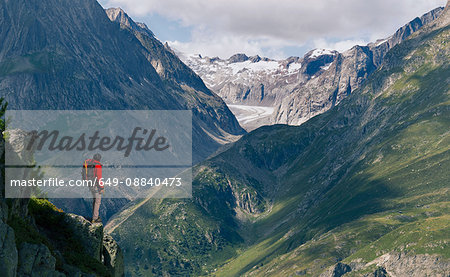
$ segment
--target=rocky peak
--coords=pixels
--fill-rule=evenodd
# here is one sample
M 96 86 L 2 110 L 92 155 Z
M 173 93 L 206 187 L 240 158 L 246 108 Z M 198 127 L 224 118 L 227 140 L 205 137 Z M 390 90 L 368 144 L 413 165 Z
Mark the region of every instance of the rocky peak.
M 142 32 L 143 32 L 152 37 L 154 36 L 153 32 L 149 29 L 145 23 L 135 22 L 129 17 L 127 13 L 120 8 L 110 8 L 105 10 L 106 13 L 110 20 L 114 22 L 118 22 L 122 27 L 127 27 L 135 31 Z
M 450 1 L 447 1 L 447 3 L 445 7 L 439 15 L 437 15 L 438 18 L 436 20 L 432 21 L 432 23 L 430 27 L 433 28 L 441 28 L 449 25 L 450 23 Z M 434 13 L 433 16 L 437 16 Z M 440 11 L 436 12 L 439 13 L 439 12 Z
M 105 10 L 105 11 L 112 22 L 113 21 L 117 21 L 122 24 L 129 26 L 131 25 L 131 23 L 127 14 L 120 8 L 109 8 Z
M 339 52 L 335 50 L 330 50 L 321 48 L 317 48 L 310 51 L 305 54 L 304 59 L 316 59 L 322 56 L 333 56 L 339 54 Z
M 289 63 L 299 62 L 300 60 L 300 58 L 296 56 L 292 56 L 288 58 L 285 60 Z
M 337 56 L 334 52 L 329 51 L 325 51 L 325 52 L 313 50 L 306 55 L 303 64 L 304 69 L 304 73 L 310 76 L 312 76 L 316 74 L 325 67 L 326 67 L 331 63 L 334 61 Z M 319 54 L 319 53 L 323 53 L 324 54 Z
M 153 32 L 151 31 L 145 23 L 140 22 L 136 22 L 136 24 L 142 29 L 140 30 L 145 30 L 149 35 L 154 36 Z M 167 43 L 167 42 L 165 44 L 169 45 Z
M 377 67 L 382 63 L 384 56 L 387 52 L 391 48 L 400 43 L 406 39 L 412 34 L 416 32 L 424 26 L 429 25 L 438 18 L 440 17 L 443 12 L 444 8 L 439 7 L 419 17 L 417 17 L 397 30 L 394 34 L 389 37 L 384 39 L 380 39 L 373 43 L 370 43 L 367 45 L 373 53 L 373 62 Z
M 255 63 L 261 61 L 261 57 L 258 55 L 253 56 L 249 57 L 249 60 L 253 63 Z
M 392 47 L 397 44 L 401 42 L 407 38 L 413 33 L 420 29 L 423 26 L 433 21 L 440 16 L 444 8 L 439 7 L 427 13 L 420 17 L 415 18 L 407 24 L 406 24 L 396 31 L 394 35 L 389 38 L 387 42 L 389 43 L 390 47 Z
M 221 60 L 220 58 L 216 56 L 217 57 L 210 58 L 208 57 L 206 58 L 207 62 L 212 63 L 217 62 L 215 61 L 219 61 Z M 198 56 L 201 58 L 201 55 Z
M 237 53 L 239 54 L 236 54 L 230 57 L 228 60 L 229 63 L 237 63 L 246 61 L 250 58 L 246 55 L 241 53 Z

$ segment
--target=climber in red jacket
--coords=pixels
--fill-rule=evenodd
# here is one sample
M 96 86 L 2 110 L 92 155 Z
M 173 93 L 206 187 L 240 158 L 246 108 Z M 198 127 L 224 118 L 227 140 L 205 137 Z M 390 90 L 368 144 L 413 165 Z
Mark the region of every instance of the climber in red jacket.
M 92 185 L 90 188 L 93 198 L 92 223 L 101 223 L 101 219 L 99 217 L 99 210 L 101 202 L 101 197 L 104 191 L 104 185 L 102 179 L 102 165 L 100 162 L 101 158 L 101 154 L 95 154 L 92 159 L 88 159 L 84 161 L 82 172 L 82 176 L 84 180 L 92 180 Z

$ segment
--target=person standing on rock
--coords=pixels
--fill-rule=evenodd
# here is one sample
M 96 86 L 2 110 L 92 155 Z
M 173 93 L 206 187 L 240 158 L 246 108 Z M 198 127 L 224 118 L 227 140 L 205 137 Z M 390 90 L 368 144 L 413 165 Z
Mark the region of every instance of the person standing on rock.
M 93 200 L 92 223 L 102 223 L 101 219 L 99 216 L 99 210 L 101 202 L 101 197 L 104 191 L 104 185 L 102 179 L 102 164 L 100 163 L 101 155 L 97 153 L 93 157 L 93 159 L 89 159 L 85 160 L 83 165 L 82 172 L 82 176 L 83 180 L 90 180 L 91 182 L 89 187 L 92 194 Z

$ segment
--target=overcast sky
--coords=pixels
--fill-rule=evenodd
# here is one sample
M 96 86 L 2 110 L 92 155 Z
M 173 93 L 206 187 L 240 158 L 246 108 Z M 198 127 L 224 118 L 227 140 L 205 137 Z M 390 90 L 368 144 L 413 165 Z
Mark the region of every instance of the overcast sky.
M 205 56 L 226 58 L 236 53 L 257 54 L 273 58 L 284 58 L 290 56 L 302 56 L 309 50 L 315 48 L 325 48 L 343 51 L 356 44 L 363 44 L 389 36 L 397 29 L 411 20 L 439 6 L 445 6 L 447 0 L 184 0 L 99 0 L 103 7 L 121 7 L 136 21 L 145 22 L 161 41 L 167 41 L 171 47 L 186 53 L 199 53 Z

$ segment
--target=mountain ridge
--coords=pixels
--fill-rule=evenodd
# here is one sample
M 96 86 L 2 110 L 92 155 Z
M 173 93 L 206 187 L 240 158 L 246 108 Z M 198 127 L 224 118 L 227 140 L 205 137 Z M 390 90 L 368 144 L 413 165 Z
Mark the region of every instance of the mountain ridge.
M 448 175 L 444 170 L 449 164 L 449 65 L 449 26 L 435 26 L 431 25 L 394 47 L 387 53 L 384 61 L 363 85 L 330 110 L 309 120 L 300 126 L 273 125 L 259 128 L 245 135 L 225 150 L 194 168 L 193 198 L 182 201 L 150 199 L 136 210 L 112 233 L 129 254 L 128 273 L 139 275 L 151 271 L 157 275 L 271 276 L 305 275 L 310 276 L 334 276 L 334 272 L 347 276 L 372 276 L 386 272 L 417 274 L 423 272 L 444 277 L 450 270 L 450 258 L 448 248 L 448 213 Z M 145 227 L 146 233 L 136 232 Z M 447 10 L 438 20 L 449 14 Z M 147 257 L 144 262 L 137 257 Z M 166 264 L 178 265 L 177 269 Z
M 244 70 L 238 71 L 229 69 L 232 65 L 230 59 L 226 60 L 204 57 L 180 55 L 181 58 L 203 78 L 210 88 L 223 98 L 229 104 L 236 104 L 270 106 L 274 106 L 274 111 L 270 119 L 264 124 L 282 124 L 297 125 L 301 124 L 310 118 L 327 110 L 337 104 L 354 90 L 361 86 L 367 78 L 382 62 L 383 58 L 387 51 L 405 39 L 425 25 L 436 19 L 442 12 L 444 8 L 440 7 L 414 19 L 397 30 L 394 34 L 389 37 L 364 46 L 357 45 L 342 53 L 323 49 L 314 49 L 305 54 L 303 58 L 293 57 L 278 61 L 273 67 L 267 66 L 266 70 L 255 71 L 251 74 Z M 240 54 L 241 62 L 245 62 L 249 59 L 245 54 Z M 243 69 L 247 66 L 251 73 L 251 65 L 242 64 Z M 247 60 L 241 60 L 246 56 Z M 265 61 L 271 61 L 267 57 Z
M 245 132 L 241 127 L 222 99 L 209 90 L 198 76 L 168 50 L 145 28 L 130 19 L 126 21 L 140 31 L 135 33 L 116 22 L 112 22 L 101 5 L 96 0 L 22 0 L 12 1 L 0 0 L 0 42 L 0 96 L 5 98 L 10 109 L 15 110 L 128 110 L 192 110 L 192 164 L 198 163 L 213 153 L 222 145 L 235 140 Z M 91 208 L 87 201 L 53 199 L 56 205 L 68 211 L 87 216 L 91 213 Z M 104 199 L 100 215 L 105 221 L 129 200 L 123 199 Z

